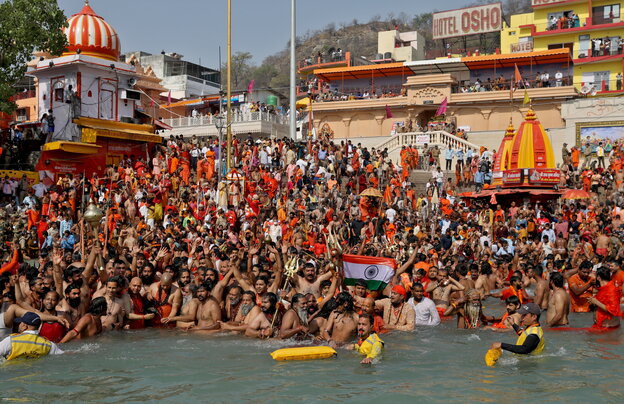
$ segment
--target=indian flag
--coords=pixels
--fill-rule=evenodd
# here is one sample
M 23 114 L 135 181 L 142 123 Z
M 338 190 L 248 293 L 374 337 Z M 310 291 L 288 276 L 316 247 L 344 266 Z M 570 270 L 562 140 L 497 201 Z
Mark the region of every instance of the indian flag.
M 396 267 L 396 263 L 394 259 L 382 257 L 374 257 L 354 255 L 348 255 L 346 254 L 342 256 L 345 281 L 346 285 L 354 286 L 356 281 L 360 279 L 367 281 L 368 289 L 373 290 L 377 290 L 384 289 L 391 280 L 394 275 Z

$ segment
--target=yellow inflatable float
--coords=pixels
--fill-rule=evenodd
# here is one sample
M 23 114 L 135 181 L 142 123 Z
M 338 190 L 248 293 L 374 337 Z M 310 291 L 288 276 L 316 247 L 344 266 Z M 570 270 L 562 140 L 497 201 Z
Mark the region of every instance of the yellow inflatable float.
M 279 361 L 306 360 L 325 359 L 337 355 L 336 351 L 330 347 L 326 346 L 310 346 L 306 347 L 286 348 L 277 350 L 271 353 L 272 359 Z
M 487 366 L 492 367 L 495 365 L 502 354 L 502 350 L 500 349 L 491 349 L 486 352 L 484 359 Z

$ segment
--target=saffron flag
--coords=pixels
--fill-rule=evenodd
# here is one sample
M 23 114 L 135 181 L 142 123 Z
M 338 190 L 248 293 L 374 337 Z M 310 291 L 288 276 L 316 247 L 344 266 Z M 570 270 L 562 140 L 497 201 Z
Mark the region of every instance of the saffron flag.
M 15 249 L 13 253 L 11 261 L 3 265 L 0 269 L 0 274 L 7 273 L 15 275 L 17 272 L 20 266 L 20 254 L 18 249 Z
M 516 63 L 515 68 L 515 74 L 514 78 L 516 83 L 521 83 L 522 81 L 522 77 Z
M 348 255 L 346 254 L 342 256 L 343 264 L 343 269 L 346 285 L 354 286 L 357 280 L 364 280 L 367 284 L 369 290 L 383 290 L 390 282 L 395 273 L 396 263 L 394 259 L 382 257 L 374 257 L 354 255 Z
M 525 104 L 529 104 L 530 102 L 529 94 L 528 93 L 527 89 L 525 89 L 523 102 L 523 106 Z
M 445 97 L 436 112 L 435 115 L 436 116 L 444 115 L 446 113 L 447 109 L 448 101 L 447 97 Z
M 393 117 L 393 115 L 388 105 L 385 106 L 386 114 L 386 119 L 389 119 Z
M 252 94 L 253 92 L 254 87 L 255 83 L 255 80 L 251 80 L 248 85 L 248 86 L 247 90 L 249 94 Z

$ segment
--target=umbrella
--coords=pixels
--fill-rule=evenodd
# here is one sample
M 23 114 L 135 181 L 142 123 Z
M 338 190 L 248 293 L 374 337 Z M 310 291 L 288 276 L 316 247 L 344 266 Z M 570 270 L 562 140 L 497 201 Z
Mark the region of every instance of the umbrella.
M 360 196 L 364 196 L 373 197 L 383 198 L 383 194 L 377 189 L 372 187 L 366 189 L 360 193 Z
M 586 191 L 578 189 L 572 189 L 565 191 L 562 195 L 562 199 L 568 199 L 572 200 L 577 199 L 589 199 L 591 196 Z

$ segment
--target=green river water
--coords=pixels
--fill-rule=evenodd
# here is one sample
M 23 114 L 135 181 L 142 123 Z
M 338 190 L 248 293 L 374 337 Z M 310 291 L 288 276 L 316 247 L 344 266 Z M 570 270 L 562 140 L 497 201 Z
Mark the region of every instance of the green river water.
M 556 332 L 546 330 L 547 347 L 541 356 L 519 359 L 506 352 L 494 369 L 486 367 L 483 361 L 484 353 L 494 341 L 514 342 L 515 336 L 483 330 L 456 330 L 454 321 L 446 321 L 437 328 L 420 328 L 412 333 L 395 333 L 383 336 L 386 346 L 382 360 L 371 366 L 360 365 L 358 355 L 349 351 L 339 351 L 338 358 L 303 362 L 275 362 L 268 354 L 275 349 L 295 345 L 288 341 L 258 341 L 230 335 L 202 336 L 166 330 L 148 330 L 133 332 L 115 332 L 87 341 L 79 341 L 64 345 L 67 355 L 0 364 L 0 400 L 43 403 L 93 402 L 110 403 L 125 402 L 218 403 L 246 402 L 265 403 L 315 403 L 338 402 L 377 403 L 519 402 L 624 403 L 623 348 L 624 333 L 620 330 L 604 334 L 594 334 L 583 331 Z M 586 327 L 591 324 L 591 313 L 571 316 L 572 326 Z M 488 300 L 486 311 L 500 313 L 502 305 Z

